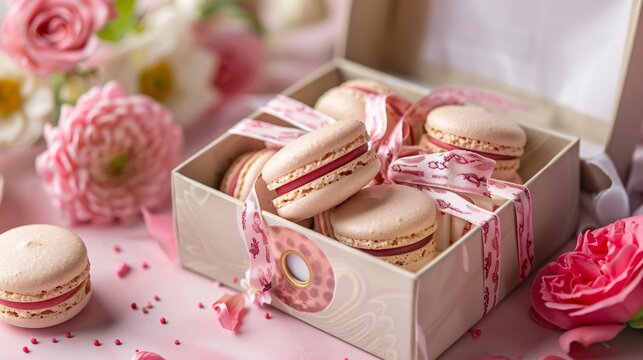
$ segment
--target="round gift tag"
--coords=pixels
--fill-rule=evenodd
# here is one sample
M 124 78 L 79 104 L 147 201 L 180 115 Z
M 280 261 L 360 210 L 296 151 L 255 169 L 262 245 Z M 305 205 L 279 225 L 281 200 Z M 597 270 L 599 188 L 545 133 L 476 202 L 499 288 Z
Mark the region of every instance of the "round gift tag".
M 284 227 L 270 227 L 269 233 L 273 253 L 276 264 L 276 271 L 273 281 L 272 294 L 285 304 L 298 311 L 310 313 L 316 313 L 325 310 L 330 304 L 334 296 L 335 286 L 335 279 L 332 267 L 328 259 L 315 243 L 303 235 L 291 229 Z

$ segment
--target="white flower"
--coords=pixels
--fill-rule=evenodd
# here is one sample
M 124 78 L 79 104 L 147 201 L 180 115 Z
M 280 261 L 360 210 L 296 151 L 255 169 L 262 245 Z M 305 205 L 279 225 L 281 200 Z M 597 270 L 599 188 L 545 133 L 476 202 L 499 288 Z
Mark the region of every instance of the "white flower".
M 27 146 L 33 144 L 41 137 L 44 123 L 48 120 L 54 105 L 52 89 L 42 81 L 24 72 L 3 54 L 0 54 L 0 150 L 12 146 Z
M 246 300 L 246 304 L 251 304 L 253 303 L 261 307 L 265 304 L 271 304 L 272 298 L 269 291 L 262 292 L 250 286 L 250 268 L 245 273 L 244 279 L 241 279 L 239 284 L 244 290 Z
M 216 66 L 216 60 L 213 54 L 198 46 L 188 18 L 170 4 L 145 15 L 143 32 L 132 34 L 114 45 L 108 55 L 98 67 L 99 80 L 104 83 L 110 80 L 115 80 L 122 84 L 129 93 L 141 93 L 147 95 L 164 104 L 173 114 L 176 122 L 185 125 L 199 118 L 217 99 L 217 95 L 211 83 Z

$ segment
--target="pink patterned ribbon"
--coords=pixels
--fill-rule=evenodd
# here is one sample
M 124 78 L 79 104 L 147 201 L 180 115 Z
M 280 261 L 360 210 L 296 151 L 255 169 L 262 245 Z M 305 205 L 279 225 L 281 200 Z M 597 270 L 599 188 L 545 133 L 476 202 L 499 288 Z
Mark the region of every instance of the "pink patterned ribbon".
M 388 180 L 394 183 L 415 187 L 425 192 L 434 199 L 440 211 L 463 219 L 481 227 L 482 231 L 483 261 L 483 308 L 485 314 L 496 305 L 498 299 L 500 258 L 500 223 L 496 214 L 472 204 L 454 191 L 481 195 L 489 197 L 490 195 L 487 185 L 488 180 L 494 168 L 494 161 L 468 151 L 456 150 L 448 152 L 402 157 L 394 160 L 390 165 L 387 176 Z
M 271 115 L 287 122 L 299 128 L 310 131 L 336 121 L 335 119 L 316 110 L 298 101 L 282 95 L 278 95 L 260 108 L 259 111 Z

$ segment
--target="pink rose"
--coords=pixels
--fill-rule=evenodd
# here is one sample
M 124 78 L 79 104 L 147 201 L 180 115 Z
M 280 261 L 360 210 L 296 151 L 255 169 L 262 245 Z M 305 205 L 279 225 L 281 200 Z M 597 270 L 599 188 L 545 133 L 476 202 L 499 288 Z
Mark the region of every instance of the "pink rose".
M 568 352 L 571 342 L 578 341 L 586 345 L 596 341 L 604 341 L 612 338 L 638 313 L 643 309 L 643 225 L 643 215 L 617 221 L 606 227 L 579 236 L 575 250 L 561 255 L 556 262 L 548 264 L 539 271 L 531 288 L 531 300 L 533 306 L 530 313 L 534 319 L 542 325 L 558 329 L 570 330 L 561 337 L 561 347 Z
M 196 27 L 197 36 L 201 44 L 214 52 L 218 59 L 218 67 L 214 74 L 212 81 L 213 86 L 225 96 L 232 96 L 247 91 L 257 84 L 262 75 L 263 45 L 257 34 L 248 30 L 239 29 L 235 30 L 223 30 L 211 32 L 204 23 Z
M 0 40 L 4 49 L 18 64 L 27 69 L 38 74 L 45 75 L 58 71 L 67 71 L 72 69 L 80 62 L 88 58 L 96 48 L 98 43 L 95 33 L 104 26 L 112 12 L 108 1 L 104 0 L 14 0 L 2 24 L 2 32 Z
M 169 111 L 148 97 L 138 95 L 128 96 L 119 84 L 111 82 L 102 87 L 94 87 L 78 99 L 75 107 L 63 106 L 58 127 L 45 127 L 45 139 L 48 147 L 36 160 L 36 168 L 54 204 L 74 223 L 105 223 L 138 219 L 142 208 L 152 209 L 159 206 L 169 193 L 170 175 L 172 169 L 179 159 L 182 142 L 181 128 L 175 124 Z

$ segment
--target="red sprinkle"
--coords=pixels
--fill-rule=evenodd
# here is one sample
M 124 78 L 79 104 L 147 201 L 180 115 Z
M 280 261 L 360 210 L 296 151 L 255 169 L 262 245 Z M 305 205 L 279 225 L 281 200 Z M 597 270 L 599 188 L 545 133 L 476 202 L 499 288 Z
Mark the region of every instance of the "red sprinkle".
M 347 357 L 345 357 L 344 360 L 349 360 L 349 358 Z
M 120 339 L 115 339 L 114 342 L 115 345 L 121 345 L 122 343 Z
M 73 336 L 71 332 L 66 332 L 65 337 L 68 338 L 72 338 Z
M 154 307 L 153 306 L 152 303 L 148 301 L 146 305 L 146 308 L 150 309 Z
M 26 346 L 25 345 L 22 349 L 23 352 L 25 353 L 29 353 L 30 351 L 28 347 Z
M 199 308 L 202 309 L 204 308 L 204 304 L 201 302 L 199 302 L 198 305 Z
M 122 250 L 120 246 L 118 245 L 114 245 L 113 249 L 116 253 L 120 253 Z
M 137 304 L 134 302 L 133 301 L 130 305 L 131 309 L 133 310 L 137 310 L 138 308 Z
M 135 349 L 135 352 L 138 353 L 139 351 L 139 349 Z
M 30 340 L 31 343 L 34 344 L 38 344 L 38 340 L 34 337 L 33 336 Z
M 160 323 L 163 324 L 167 324 L 167 322 L 166 318 L 162 317 L 160 319 Z
M 477 328 L 476 328 L 472 330 L 471 333 L 472 338 L 476 339 L 477 338 L 480 336 L 481 336 L 481 329 Z
M 154 295 L 154 300 L 156 301 L 160 301 L 161 300 L 159 296 L 160 295 Z
M 141 265 L 143 269 L 147 269 L 149 268 L 149 264 L 146 262 L 142 262 L 142 264 Z
M 100 346 L 101 344 L 99 340 L 98 339 L 94 339 L 92 343 L 93 343 L 94 346 Z
M 174 342 L 175 345 L 179 345 L 182 343 L 177 339 L 175 339 Z
M 237 283 L 238 281 L 238 279 L 235 275 L 232 279 L 233 283 Z
M 148 309 L 144 307 L 143 309 L 142 307 L 142 311 L 145 315 L 146 314 L 148 313 Z
M 271 319 L 271 314 L 269 312 L 265 312 L 264 317 L 266 319 Z
M 53 343 L 57 343 L 58 341 L 58 339 L 54 337 L 51 339 L 52 344 Z

